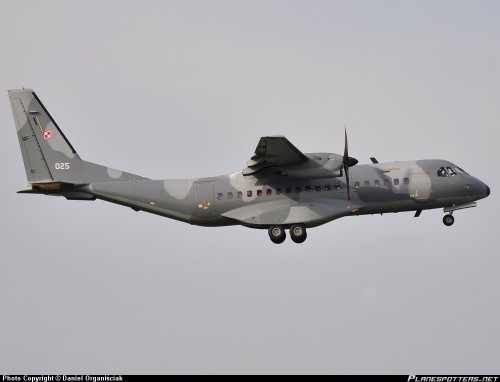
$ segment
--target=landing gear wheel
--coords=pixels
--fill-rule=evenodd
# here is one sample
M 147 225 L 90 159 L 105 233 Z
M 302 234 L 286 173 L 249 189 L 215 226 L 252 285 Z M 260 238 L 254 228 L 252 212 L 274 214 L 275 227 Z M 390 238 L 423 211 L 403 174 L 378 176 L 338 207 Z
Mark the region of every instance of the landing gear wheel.
M 299 225 L 293 225 L 290 229 L 290 235 L 292 240 L 296 243 L 302 243 L 306 240 L 307 236 L 307 234 L 305 226 L 301 224 L 297 224 Z
M 451 214 L 448 214 L 443 217 L 443 222 L 446 226 L 450 226 L 453 225 L 455 219 L 454 218 Z
M 276 244 L 280 244 L 284 242 L 286 238 L 286 233 L 283 227 L 279 226 L 273 226 L 269 228 L 268 233 L 270 238 L 272 242 Z

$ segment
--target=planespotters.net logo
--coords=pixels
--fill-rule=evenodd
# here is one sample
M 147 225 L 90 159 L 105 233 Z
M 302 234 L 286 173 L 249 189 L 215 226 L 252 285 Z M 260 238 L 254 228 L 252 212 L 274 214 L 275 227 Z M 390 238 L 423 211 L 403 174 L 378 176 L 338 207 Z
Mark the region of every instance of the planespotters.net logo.
M 500 382 L 498 376 L 425 376 L 409 375 L 407 382 Z

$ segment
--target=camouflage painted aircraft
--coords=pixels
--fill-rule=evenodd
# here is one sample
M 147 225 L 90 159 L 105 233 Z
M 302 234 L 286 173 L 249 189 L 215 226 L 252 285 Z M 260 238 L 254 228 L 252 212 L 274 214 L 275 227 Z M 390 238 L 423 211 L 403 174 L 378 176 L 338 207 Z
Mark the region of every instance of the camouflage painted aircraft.
M 347 133 L 345 137 L 344 154 L 324 153 L 304 154 L 282 136 L 270 136 L 261 138 L 253 155 L 243 170 L 231 174 L 197 179 L 167 180 L 152 180 L 82 160 L 34 92 L 29 89 L 8 91 L 29 186 L 22 193 L 64 196 L 68 200 L 94 200 L 99 199 L 195 225 L 206 226 L 241 225 L 252 228 L 267 229 L 272 242 L 279 244 L 285 240 L 287 228 L 293 242 L 303 243 L 307 236 L 306 229 L 318 226 L 341 217 L 415 210 L 415 218 L 426 209 L 445 208 L 444 225 L 451 226 L 454 222 L 453 211 L 476 206 L 476 201 L 490 195 L 490 187 L 447 160 L 423 160 L 382 163 L 371 157 L 372 164 L 354 166 L 359 162 L 348 155 Z

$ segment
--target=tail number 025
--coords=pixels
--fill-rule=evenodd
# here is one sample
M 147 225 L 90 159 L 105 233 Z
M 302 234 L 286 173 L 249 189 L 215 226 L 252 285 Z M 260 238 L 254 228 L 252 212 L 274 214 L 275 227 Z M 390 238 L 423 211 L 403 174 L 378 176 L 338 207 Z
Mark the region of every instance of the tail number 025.
M 55 169 L 58 170 L 66 170 L 70 169 L 70 164 L 68 163 L 55 163 Z

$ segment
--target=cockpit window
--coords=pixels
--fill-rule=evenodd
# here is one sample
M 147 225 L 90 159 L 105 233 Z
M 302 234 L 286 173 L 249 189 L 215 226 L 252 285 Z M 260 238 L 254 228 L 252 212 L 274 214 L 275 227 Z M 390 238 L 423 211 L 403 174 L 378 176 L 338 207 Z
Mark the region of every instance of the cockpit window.
M 459 167 L 455 166 L 451 167 L 447 166 L 447 167 L 442 166 L 437 172 L 437 175 L 441 177 L 452 177 L 457 175 L 458 174 L 464 174 L 469 175 L 464 170 Z
M 448 177 L 449 175 L 445 167 L 441 167 L 437 172 L 437 175 L 440 177 Z

